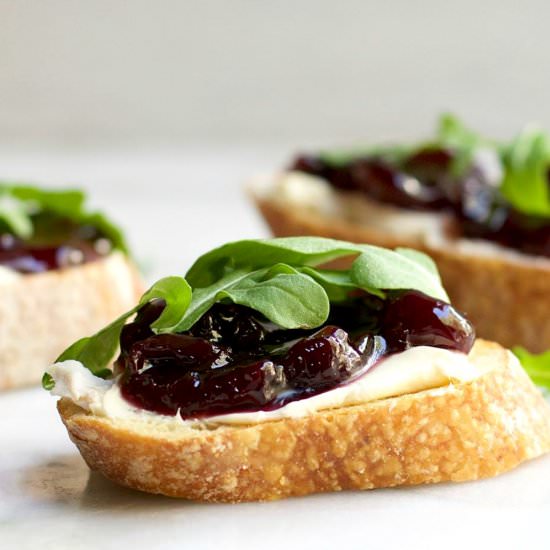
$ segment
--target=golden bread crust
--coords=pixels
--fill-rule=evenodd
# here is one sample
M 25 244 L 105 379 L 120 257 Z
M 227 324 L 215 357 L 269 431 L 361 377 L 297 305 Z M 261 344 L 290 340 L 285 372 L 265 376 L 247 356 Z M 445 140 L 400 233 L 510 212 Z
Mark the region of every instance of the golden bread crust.
M 373 402 L 362 405 L 319 412 L 305 417 L 282 420 L 241 427 L 227 426 L 201 430 L 183 426 L 175 431 L 149 426 L 139 422 L 119 422 L 87 413 L 67 399 L 59 400 L 58 409 L 71 437 L 89 466 L 117 483 L 139 490 L 196 500 L 232 502 L 264 500 L 321 492 L 471 480 L 497 475 L 550 450 L 550 407 L 509 352 L 494 343 L 478 341 L 470 357 L 485 373 L 474 381 Z
M 137 270 L 129 259 L 117 252 L 101 259 L 78 266 L 36 274 L 22 275 L 0 282 L 0 389 L 6 389 L 40 382 L 46 367 L 70 344 L 81 337 L 94 333 L 135 304 L 143 289 Z
M 363 242 L 385 247 L 413 247 L 430 255 L 436 261 L 444 285 L 454 305 L 466 314 L 473 323 L 480 337 L 496 341 L 507 347 L 522 345 L 536 353 L 550 349 L 550 268 L 546 262 L 513 261 L 506 256 L 485 256 L 461 253 L 451 248 L 435 248 L 417 240 L 399 237 L 355 224 L 345 220 L 325 217 L 306 209 L 301 211 L 294 207 L 285 207 L 276 201 L 255 195 L 253 199 L 276 237 L 304 235 L 322 236 L 355 242 Z

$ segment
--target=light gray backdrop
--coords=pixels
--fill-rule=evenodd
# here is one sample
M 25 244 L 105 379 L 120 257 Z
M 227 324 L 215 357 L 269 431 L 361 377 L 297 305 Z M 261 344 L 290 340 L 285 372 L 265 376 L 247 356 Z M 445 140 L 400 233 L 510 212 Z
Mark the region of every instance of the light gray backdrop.
M 549 69 L 550 39 L 550 3 L 543 0 L 386 1 L 260 0 L 0 0 L 0 144 L 100 145 L 175 144 L 194 142 L 302 144 L 413 136 L 430 131 L 437 111 L 455 110 L 480 128 L 498 135 L 511 133 L 525 121 L 536 120 L 550 127 Z

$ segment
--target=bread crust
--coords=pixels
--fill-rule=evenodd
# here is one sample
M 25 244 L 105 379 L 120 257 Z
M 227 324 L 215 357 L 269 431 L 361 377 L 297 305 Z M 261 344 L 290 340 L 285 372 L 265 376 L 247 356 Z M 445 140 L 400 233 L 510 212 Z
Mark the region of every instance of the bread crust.
M 494 343 L 477 341 L 470 358 L 485 371 L 483 375 L 470 382 L 377 401 L 362 405 L 319 412 L 305 417 L 281 420 L 246 426 L 224 426 L 200 430 L 183 425 L 175 430 L 129 421 L 120 422 L 88 413 L 66 398 L 59 400 L 58 409 L 69 434 L 90 468 L 123 485 L 143 491 L 196 500 L 230 502 L 269 500 L 312 493 L 479 479 L 499 474 L 550 450 L 550 407 L 509 352 Z
M 361 226 L 342 219 L 324 217 L 310 210 L 299 210 L 293 206 L 286 207 L 271 198 L 254 195 L 255 202 L 275 236 L 281 237 L 286 236 L 309 235 L 328 237 L 355 242 L 362 242 L 384 247 L 413 247 L 430 255 L 436 261 L 444 285 L 454 305 L 466 314 L 473 323 L 480 337 L 496 341 L 507 347 L 521 345 L 536 353 L 550 349 L 550 261 L 515 261 L 505 256 L 486 256 L 462 253 L 450 246 L 446 248 L 430 246 L 421 241 L 399 237 L 367 227 Z
M 137 270 L 129 259 L 118 251 L 106 257 L 79 266 L 33 274 L 16 276 L 0 283 L 0 390 L 37 383 L 41 380 L 45 368 L 68 346 L 77 339 L 95 332 L 124 312 L 133 307 L 143 289 Z

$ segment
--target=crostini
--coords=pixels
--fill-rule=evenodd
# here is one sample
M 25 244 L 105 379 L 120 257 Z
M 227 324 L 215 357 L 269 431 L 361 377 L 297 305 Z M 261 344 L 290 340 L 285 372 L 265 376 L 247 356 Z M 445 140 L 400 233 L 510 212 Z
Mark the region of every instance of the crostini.
M 44 374 L 43 386 L 59 397 L 58 409 L 70 436 L 89 466 L 113 481 L 138 490 L 197 500 L 232 502 L 275 499 L 320 492 L 470 480 L 497 475 L 550 450 L 550 408 L 512 354 L 497 344 L 476 339 L 473 325 L 449 303 L 433 261 L 412 249 L 387 249 L 313 237 L 233 242 L 205 254 L 181 277 L 162 278 L 146 292 L 136 306 L 95 335 L 80 340 L 67 349 Z M 354 257 L 347 269 L 332 270 L 321 267 L 331 260 Z
M 75 339 L 95 331 L 131 306 L 143 290 L 137 271 L 129 258 L 121 231 L 102 214 L 88 211 L 84 206 L 85 197 L 81 191 L 62 191 L 46 190 L 33 187 L 0 184 L 0 390 L 41 382 L 45 363 L 50 362 Z
M 480 137 L 463 127 L 455 118 L 442 117 L 437 137 L 430 142 L 404 147 L 383 147 L 343 152 L 299 156 L 285 171 L 253 182 L 251 194 L 275 236 L 317 235 L 389 247 L 406 246 L 424 251 L 435 260 L 453 303 L 468 314 L 480 336 L 509 346 L 521 345 L 536 353 L 550 349 L 550 137 L 530 127 L 509 144 L 495 143 Z

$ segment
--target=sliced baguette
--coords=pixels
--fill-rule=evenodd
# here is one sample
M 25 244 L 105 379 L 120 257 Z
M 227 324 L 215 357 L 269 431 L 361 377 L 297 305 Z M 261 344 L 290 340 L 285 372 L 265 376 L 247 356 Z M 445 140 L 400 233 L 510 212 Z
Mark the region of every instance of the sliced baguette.
M 275 199 L 269 194 L 253 193 L 253 197 L 259 209 L 275 236 L 313 235 L 366 243 L 392 248 L 399 247 L 412 247 L 427 253 L 436 261 L 443 283 L 454 305 L 467 314 L 481 337 L 499 342 L 507 347 L 523 345 L 533 352 L 541 352 L 550 348 L 550 260 L 517 254 L 486 254 L 466 253 L 448 244 L 440 246 L 430 245 L 420 239 L 403 237 L 336 217 L 322 215 L 312 209 L 298 209 L 294 204 Z
M 58 402 L 58 409 L 71 438 L 89 466 L 117 483 L 139 490 L 196 500 L 230 502 L 269 500 L 311 493 L 478 479 L 497 475 L 550 450 L 550 407 L 510 353 L 494 343 L 477 341 L 470 358 L 484 373 L 473 381 L 372 402 L 362 405 L 319 412 L 308 416 L 238 427 L 221 425 L 211 429 L 197 429 L 184 424 L 174 429 L 172 424 L 150 424 L 139 421 L 119 421 L 89 414 L 65 397 Z
M 119 315 L 133 306 L 143 290 L 137 271 L 131 261 L 121 253 L 115 252 L 104 258 L 78 266 L 36 274 L 21 275 L 5 271 L 0 282 L 0 390 L 37 383 L 41 380 L 45 366 L 51 363 L 66 347 L 77 339 L 95 332 Z

